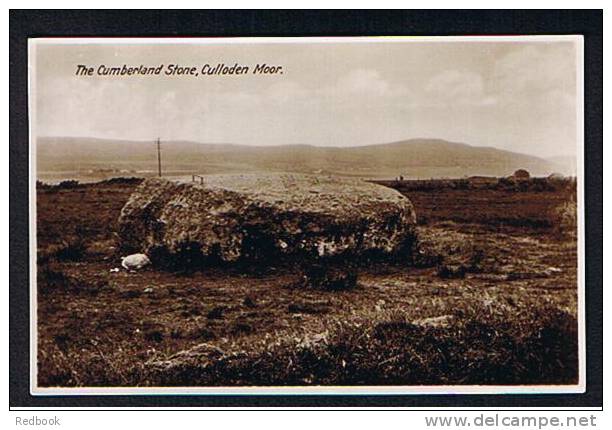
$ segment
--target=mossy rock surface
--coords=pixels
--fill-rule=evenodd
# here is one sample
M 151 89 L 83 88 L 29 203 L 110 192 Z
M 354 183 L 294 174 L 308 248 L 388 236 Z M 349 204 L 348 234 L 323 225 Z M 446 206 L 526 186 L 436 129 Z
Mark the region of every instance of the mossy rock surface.
M 328 176 L 324 177 L 288 174 L 204 175 L 203 182 L 175 181 L 154 178 L 144 181 L 134 192 L 122 210 L 119 220 L 119 234 L 123 248 L 148 254 L 152 259 L 169 260 L 176 259 L 196 263 L 202 260 L 215 260 L 227 263 L 244 261 L 272 263 L 291 258 L 334 258 L 343 256 L 380 255 L 391 255 L 399 252 L 414 239 L 416 218 L 412 203 L 395 190 L 363 181 Z

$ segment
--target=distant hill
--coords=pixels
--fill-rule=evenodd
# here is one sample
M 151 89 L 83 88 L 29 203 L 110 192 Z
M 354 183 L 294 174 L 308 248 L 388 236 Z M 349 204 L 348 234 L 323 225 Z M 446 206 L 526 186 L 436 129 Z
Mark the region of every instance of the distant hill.
M 281 171 L 322 174 L 335 174 L 377 178 L 390 178 L 402 175 L 407 178 L 452 177 L 478 175 L 506 176 L 520 168 L 526 169 L 533 175 L 547 175 L 560 169 L 558 164 L 536 157 L 488 147 L 480 147 L 434 139 L 412 139 L 391 143 L 353 147 L 320 147 L 307 145 L 257 146 L 221 144 L 208 144 L 186 141 L 162 141 L 162 159 L 165 173 L 172 174 L 268 171 Z M 118 171 L 137 173 L 155 172 L 157 166 L 155 145 L 153 141 L 132 141 L 66 137 L 40 137 L 37 142 L 37 163 L 39 172 L 82 172 L 111 169 Z
M 557 172 L 567 175 L 575 176 L 577 172 L 577 161 L 575 157 L 569 156 L 557 156 L 546 159 L 555 166 L 556 166 Z

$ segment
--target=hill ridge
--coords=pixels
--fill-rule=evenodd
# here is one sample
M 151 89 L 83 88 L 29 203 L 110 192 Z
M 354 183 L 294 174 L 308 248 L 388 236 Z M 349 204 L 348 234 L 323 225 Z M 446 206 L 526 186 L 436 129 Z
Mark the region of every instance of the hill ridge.
M 433 138 L 413 138 L 398 141 L 349 147 L 319 146 L 308 144 L 257 146 L 240 144 L 202 143 L 186 140 L 172 140 L 162 141 L 162 159 L 167 170 L 206 173 L 269 171 L 279 171 L 322 174 L 335 174 L 368 177 L 455 177 L 478 175 L 505 176 L 522 167 L 537 175 L 546 175 L 562 169 L 554 163 L 539 157 L 491 147 L 483 147 Z M 49 137 L 37 138 L 37 158 L 39 171 L 74 170 L 78 171 L 105 168 L 127 167 L 138 172 L 148 167 L 152 169 L 156 155 L 154 141 L 72 137 Z

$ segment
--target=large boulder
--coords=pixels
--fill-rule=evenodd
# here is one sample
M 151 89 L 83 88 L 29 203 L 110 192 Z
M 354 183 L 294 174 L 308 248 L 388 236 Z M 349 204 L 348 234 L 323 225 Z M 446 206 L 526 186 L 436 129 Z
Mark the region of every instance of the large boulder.
M 119 233 L 124 249 L 147 253 L 153 261 L 162 259 L 195 262 L 210 259 L 231 263 L 241 261 L 277 261 L 290 258 L 318 258 L 346 256 L 392 255 L 409 248 L 414 237 L 415 213 L 410 201 L 395 190 L 359 180 L 288 174 L 246 174 L 242 175 L 211 175 L 195 182 L 190 180 L 174 181 L 154 178 L 146 180 L 136 189 L 122 210 L 119 220 Z

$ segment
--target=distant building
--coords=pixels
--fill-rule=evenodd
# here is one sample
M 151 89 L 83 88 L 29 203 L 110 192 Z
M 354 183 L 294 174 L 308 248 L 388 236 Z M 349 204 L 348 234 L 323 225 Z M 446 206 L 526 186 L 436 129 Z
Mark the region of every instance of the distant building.
M 564 175 L 560 173 L 555 173 L 557 172 L 550 174 L 548 177 L 549 180 L 561 180 L 565 179 Z
M 517 169 L 512 176 L 513 179 L 520 180 L 526 180 L 530 178 L 530 175 L 528 171 L 524 169 Z

